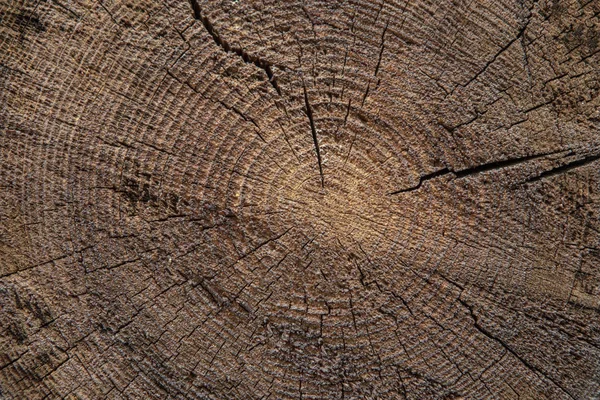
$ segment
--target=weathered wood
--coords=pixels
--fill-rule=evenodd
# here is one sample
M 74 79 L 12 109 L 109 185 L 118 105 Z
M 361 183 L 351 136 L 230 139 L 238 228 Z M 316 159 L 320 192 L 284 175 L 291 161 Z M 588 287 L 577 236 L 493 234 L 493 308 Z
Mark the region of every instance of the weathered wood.
M 345 398 L 470 399 L 599 399 L 600 391 L 600 0 L 489 1 L 291 1 L 3 0 L 0 9 L 0 399 L 74 398 L 317 399 Z

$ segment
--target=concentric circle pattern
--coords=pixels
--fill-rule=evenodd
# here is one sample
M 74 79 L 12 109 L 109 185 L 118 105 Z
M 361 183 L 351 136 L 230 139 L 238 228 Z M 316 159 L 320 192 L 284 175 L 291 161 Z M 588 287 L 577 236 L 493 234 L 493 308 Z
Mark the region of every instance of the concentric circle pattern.
M 307 399 L 592 399 L 600 394 L 600 174 L 600 3 L 596 1 L 285 1 L 7 0 L 0 9 L 0 399 L 74 398 Z

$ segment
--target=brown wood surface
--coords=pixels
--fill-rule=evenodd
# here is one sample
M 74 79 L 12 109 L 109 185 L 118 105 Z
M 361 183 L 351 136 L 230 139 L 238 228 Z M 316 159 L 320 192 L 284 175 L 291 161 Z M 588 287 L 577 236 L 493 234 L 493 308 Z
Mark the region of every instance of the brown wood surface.
M 384 0 L 284 0 L 0 0 L 0 399 L 600 399 L 600 0 Z

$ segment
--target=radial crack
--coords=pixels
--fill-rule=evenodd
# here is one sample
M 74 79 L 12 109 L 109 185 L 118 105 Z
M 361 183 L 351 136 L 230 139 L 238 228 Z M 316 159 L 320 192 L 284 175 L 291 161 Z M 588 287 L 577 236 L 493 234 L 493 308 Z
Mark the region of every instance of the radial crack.
M 413 186 L 388 193 L 388 195 L 393 195 L 418 190 L 424 182 L 442 176 L 449 174 L 453 174 L 455 179 L 459 179 L 489 171 L 500 170 L 522 164 L 537 159 L 551 155 L 566 152 L 571 154 L 571 150 L 560 150 L 556 151 L 515 158 L 498 161 L 482 164 L 477 166 L 456 171 L 448 167 L 419 177 L 419 182 Z M 545 176 L 557 174 L 595 160 L 600 158 L 600 156 L 589 157 L 543 173 L 532 180 L 538 180 Z
M 389 25 L 389 21 L 388 21 L 385 26 L 382 33 L 380 49 L 378 59 L 378 61 L 375 69 L 374 76 L 377 77 L 380 67 L 382 59 L 385 46 L 385 36 Z
M 526 182 L 533 182 L 538 181 L 542 179 L 554 176 L 565 173 L 571 170 L 579 167 L 584 166 L 600 159 L 600 155 L 591 155 L 580 159 L 576 160 L 563 165 L 543 172 L 538 175 L 527 180 Z
M 566 388 L 542 370 L 528 361 L 517 353 L 515 351 L 507 342 L 494 335 L 482 326 L 476 314 L 474 313 L 473 306 L 462 299 L 458 297 L 458 301 L 469 311 L 470 316 L 473 321 L 473 326 L 481 333 L 490 339 L 496 342 L 512 355 L 527 368 L 535 373 L 540 375 L 544 378 L 551 382 L 570 398 L 575 399 Z
M 486 62 L 482 68 L 464 84 L 460 84 L 457 86 L 465 87 L 469 86 L 469 85 L 487 71 L 488 68 L 506 51 L 518 40 L 523 36 L 530 22 L 530 18 L 528 18 L 525 24 L 518 31 L 516 36 L 498 50 L 490 60 Z M 456 88 L 451 91 L 454 92 Z
M 402 189 L 389 193 L 389 195 L 393 195 L 397 194 L 416 190 L 420 188 L 423 183 L 428 180 L 433 179 L 437 177 L 452 173 L 452 171 L 447 168 L 443 168 L 443 169 L 436 171 L 426 175 L 421 176 L 417 184 L 413 186 L 408 188 Z
M 571 150 L 560 150 L 558 151 L 549 152 L 522 157 L 520 157 L 492 162 L 461 170 L 457 171 L 453 171 L 457 178 L 463 178 L 469 176 L 478 174 L 484 172 L 495 170 L 499 170 L 518 165 L 537 159 L 547 156 Z
M 270 83 L 280 96 L 281 94 L 281 90 L 277 83 L 272 70 L 272 64 L 267 61 L 246 52 L 241 47 L 233 47 L 224 39 L 218 33 L 208 18 L 202 15 L 201 8 L 197 0 L 190 0 L 195 19 L 201 21 L 205 29 L 211 36 L 217 45 L 223 49 L 227 53 L 233 53 L 242 58 L 245 63 L 251 63 L 265 71 L 266 74 Z
M 304 92 L 304 97 L 305 103 L 306 113 L 309 120 L 313 139 L 317 156 L 318 163 L 321 180 L 321 184 L 324 188 L 324 178 L 321 158 L 316 129 L 315 125 L 311 106 L 308 97 L 306 86 L 303 86 Z

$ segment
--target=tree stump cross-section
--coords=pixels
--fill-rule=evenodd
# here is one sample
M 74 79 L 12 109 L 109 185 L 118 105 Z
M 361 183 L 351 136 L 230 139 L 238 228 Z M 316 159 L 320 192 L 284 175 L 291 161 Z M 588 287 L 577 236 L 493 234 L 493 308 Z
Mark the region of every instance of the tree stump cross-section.
M 0 9 L 0 399 L 600 399 L 600 2 L 596 0 L 405 1 L 321 0 L 1 0 Z

